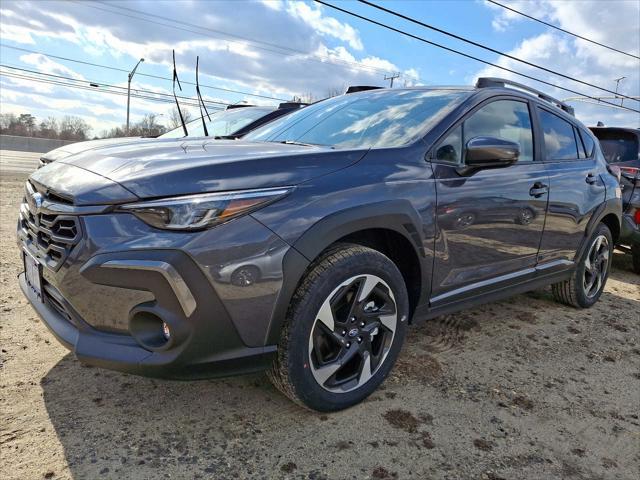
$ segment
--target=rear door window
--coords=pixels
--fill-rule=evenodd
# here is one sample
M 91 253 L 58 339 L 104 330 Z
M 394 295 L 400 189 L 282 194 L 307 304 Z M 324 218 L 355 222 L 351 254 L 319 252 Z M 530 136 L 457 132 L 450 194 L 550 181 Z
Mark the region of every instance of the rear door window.
M 556 115 L 541 109 L 538 109 L 541 125 L 544 135 L 544 141 L 546 156 L 547 160 L 573 160 L 579 158 L 577 144 L 575 135 L 573 125 Z

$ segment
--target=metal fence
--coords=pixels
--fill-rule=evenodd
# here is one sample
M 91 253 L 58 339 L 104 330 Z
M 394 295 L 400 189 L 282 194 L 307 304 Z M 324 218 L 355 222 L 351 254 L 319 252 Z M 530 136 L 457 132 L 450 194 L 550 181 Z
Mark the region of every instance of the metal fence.
M 67 144 L 74 143 L 77 141 L 72 141 L 53 139 L 31 137 L 8 135 L 0 135 L 0 150 L 14 150 L 28 152 L 37 152 L 44 153 Z

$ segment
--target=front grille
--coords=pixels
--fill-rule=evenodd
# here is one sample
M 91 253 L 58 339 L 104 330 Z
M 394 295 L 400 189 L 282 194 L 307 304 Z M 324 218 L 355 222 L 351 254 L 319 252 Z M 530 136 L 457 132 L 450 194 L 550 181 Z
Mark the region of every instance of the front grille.
M 40 206 L 29 200 L 36 193 L 28 182 L 25 198 L 20 208 L 20 226 L 22 234 L 22 241 L 33 251 L 38 253 L 40 258 L 53 270 L 57 270 L 68 256 L 73 248 L 79 241 L 81 237 L 80 223 L 76 216 L 51 213 L 47 211 L 40 211 Z

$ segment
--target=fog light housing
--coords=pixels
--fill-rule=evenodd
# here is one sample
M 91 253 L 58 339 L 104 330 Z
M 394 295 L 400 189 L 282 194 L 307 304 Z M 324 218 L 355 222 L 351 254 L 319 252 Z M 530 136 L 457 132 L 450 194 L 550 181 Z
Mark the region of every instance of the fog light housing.
M 175 339 L 175 331 L 172 331 L 167 323 L 156 312 L 143 309 L 132 311 L 129 323 L 129 331 L 132 337 L 144 348 L 152 351 L 157 350 L 163 350 L 171 346 Z
M 164 337 L 167 341 L 170 340 L 171 336 L 171 332 L 169 326 L 166 322 L 163 322 L 162 325 L 162 332 Z

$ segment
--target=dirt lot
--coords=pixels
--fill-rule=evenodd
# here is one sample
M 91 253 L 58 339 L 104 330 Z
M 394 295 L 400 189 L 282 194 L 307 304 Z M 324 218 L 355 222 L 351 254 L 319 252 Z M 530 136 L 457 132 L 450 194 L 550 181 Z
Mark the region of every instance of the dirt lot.
M 640 280 L 623 256 L 615 255 L 614 270 L 599 305 L 583 312 L 555 304 L 544 290 L 443 318 L 412 329 L 398 365 L 383 387 L 365 403 L 342 413 L 322 415 L 303 410 L 279 395 L 263 375 L 187 383 L 146 379 L 82 366 L 49 333 L 20 294 L 15 277 L 21 269 L 13 232 L 24 178 L 8 174 L 0 178 L 1 195 L 0 388 L 0 437 L 2 478 L 12 479 L 64 478 L 85 479 L 116 478 L 156 479 L 160 478 L 449 479 L 637 479 L 640 469 Z

